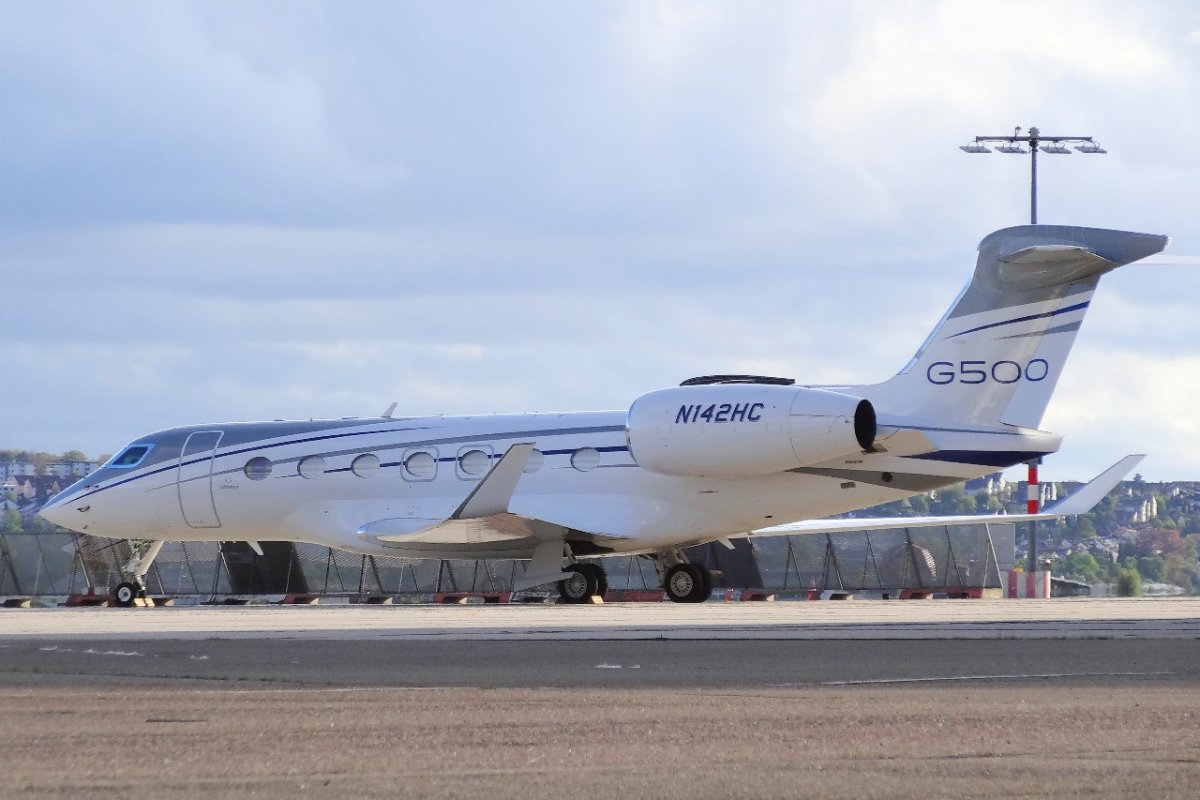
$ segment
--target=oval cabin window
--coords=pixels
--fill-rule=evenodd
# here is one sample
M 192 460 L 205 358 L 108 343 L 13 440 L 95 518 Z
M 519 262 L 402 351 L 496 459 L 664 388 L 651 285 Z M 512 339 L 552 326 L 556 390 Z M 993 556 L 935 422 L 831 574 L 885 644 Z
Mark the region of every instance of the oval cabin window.
M 354 474 L 361 478 L 367 478 L 376 474 L 380 467 L 380 460 L 375 454 L 364 454 L 355 458 L 351 465 L 351 469 Z
M 244 468 L 244 473 L 250 480 L 259 481 L 266 479 L 270 476 L 272 469 L 272 462 L 268 459 L 262 456 L 253 458 L 247 462 Z
M 459 466 L 463 473 L 470 476 L 478 476 L 483 474 L 488 470 L 491 460 L 488 454 L 482 450 L 474 449 L 460 455 Z
M 306 479 L 315 479 L 323 475 L 325 471 L 324 459 L 319 456 L 309 456 L 300 461 L 297 468 L 300 476 Z
M 571 465 L 578 471 L 585 472 L 593 470 L 599 466 L 600 460 L 600 454 L 595 448 L 586 447 L 575 451 L 571 457 Z
M 404 462 L 404 469 L 406 477 L 416 480 L 430 480 L 436 475 L 437 461 L 431 453 L 423 451 L 418 451 L 408 456 Z

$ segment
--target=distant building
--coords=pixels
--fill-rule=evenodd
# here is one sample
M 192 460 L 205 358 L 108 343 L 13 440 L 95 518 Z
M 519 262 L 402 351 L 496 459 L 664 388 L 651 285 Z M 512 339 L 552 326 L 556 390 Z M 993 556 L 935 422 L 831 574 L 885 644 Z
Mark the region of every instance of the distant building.
M 21 462 L 13 460 L 14 461 L 0 462 L 0 478 L 6 479 L 18 477 L 33 477 L 36 473 L 35 466 L 30 462 Z
M 55 462 L 45 465 L 44 476 L 66 479 L 76 479 L 81 478 L 92 472 L 99 466 L 98 462 L 72 460 Z M 12 460 L 7 462 L 0 462 L 0 481 L 20 477 L 34 478 L 38 475 L 36 464 L 29 462 Z
M 1009 492 L 1009 486 L 1003 478 L 1003 472 L 996 472 L 981 478 L 968 480 L 964 485 L 964 492 L 968 495 L 974 496 L 982 491 L 986 493 L 989 498 L 1005 498 Z
M 10 494 L 8 490 L 9 486 L 6 482 L 0 491 L 0 514 L 10 509 L 20 511 L 15 495 L 15 490 Z
M 96 462 L 72 460 L 48 464 L 46 468 L 46 474 L 56 476 L 60 478 L 73 478 L 75 479 L 83 477 L 95 470 L 98 465 Z

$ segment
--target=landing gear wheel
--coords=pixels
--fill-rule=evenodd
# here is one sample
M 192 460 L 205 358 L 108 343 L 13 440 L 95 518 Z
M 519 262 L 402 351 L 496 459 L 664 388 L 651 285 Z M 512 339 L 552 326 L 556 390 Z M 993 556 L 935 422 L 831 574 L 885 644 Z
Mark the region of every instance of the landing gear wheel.
M 568 577 L 558 582 L 558 589 L 560 597 L 565 603 L 578 604 L 589 602 L 591 596 L 596 595 L 597 585 L 596 574 L 592 565 L 576 564 L 568 567 L 565 571 L 570 573 Z
M 113 594 L 113 598 L 116 604 L 121 607 L 133 607 L 137 598 L 143 591 L 137 584 L 130 582 L 121 582 L 116 588 Z
M 693 564 L 678 564 L 668 569 L 665 577 L 663 587 L 669 599 L 675 602 L 684 603 L 695 603 L 704 602 L 711 593 L 713 584 L 711 574 L 708 570 Z
M 607 592 L 608 588 L 607 576 L 603 568 L 598 564 L 587 562 L 577 564 L 578 567 L 589 570 L 593 574 L 596 585 L 595 595 L 603 598 Z

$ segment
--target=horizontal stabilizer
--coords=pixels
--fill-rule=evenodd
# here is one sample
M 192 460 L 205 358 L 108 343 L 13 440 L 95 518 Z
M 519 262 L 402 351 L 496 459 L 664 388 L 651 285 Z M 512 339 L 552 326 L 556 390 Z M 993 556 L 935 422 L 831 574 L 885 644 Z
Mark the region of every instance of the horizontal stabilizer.
M 1095 254 L 1081 246 L 1061 245 L 1042 245 L 1023 248 L 1010 254 L 1002 255 L 999 260 L 1005 263 L 1015 263 L 1024 264 L 1081 261 L 1093 261 L 1098 266 L 1110 266 L 1112 262 Z
M 1059 245 L 1038 245 L 1024 248 L 1010 254 L 1001 255 L 998 259 L 997 278 L 1008 288 L 1028 289 L 1065 284 L 1109 271 L 1115 267 L 1113 262 L 1081 246 Z
M 1067 498 L 1037 514 L 925 516 L 912 517 L 852 518 L 806 520 L 755 530 L 749 536 L 799 535 L 927 527 L 940 527 L 1025 522 L 1035 520 L 1047 520 L 1087 513 L 1120 483 L 1122 479 L 1143 459 L 1145 455 L 1128 455 Z

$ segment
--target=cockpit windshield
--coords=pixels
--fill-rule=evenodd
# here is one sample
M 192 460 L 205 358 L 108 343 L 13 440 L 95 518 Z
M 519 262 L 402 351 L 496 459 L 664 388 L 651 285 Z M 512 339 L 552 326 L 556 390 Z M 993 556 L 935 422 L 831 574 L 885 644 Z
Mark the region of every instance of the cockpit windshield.
M 136 444 L 128 447 L 118 455 L 108 462 L 106 466 L 118 468 L 130 468 L 135 467 L 142 462 L 152 448 L 152 445 L 144 444 Z

